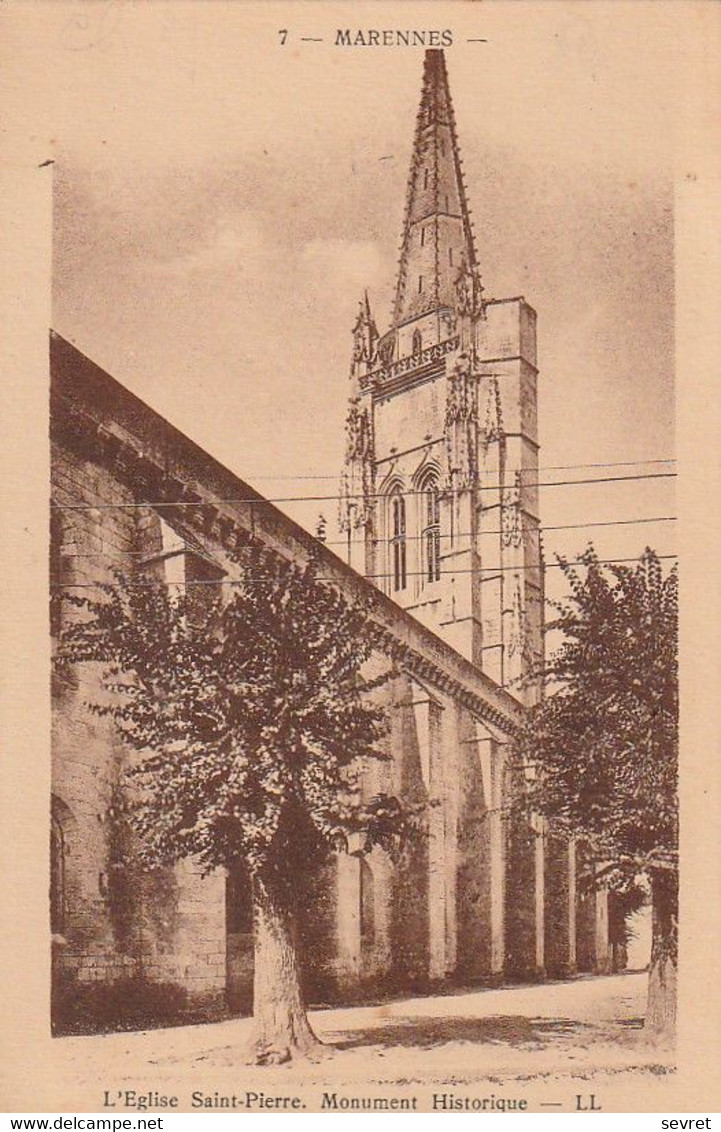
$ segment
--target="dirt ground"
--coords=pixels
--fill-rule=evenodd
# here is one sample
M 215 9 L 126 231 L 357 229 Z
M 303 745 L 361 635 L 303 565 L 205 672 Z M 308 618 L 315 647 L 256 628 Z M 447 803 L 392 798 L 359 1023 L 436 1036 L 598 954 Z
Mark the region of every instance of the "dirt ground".
M 319 1037 L 331 1047 L 322 1061 L 251 1069 L 242 1065 L 238 1055 L 251 1024 L 248 1018 L 209 1025 L 92 1037 L 59 1038 L 53 1042 L 54 1079 L 60 1077 L 69 1108 L 76 1107 L 81 1096 L 99 1104 L 106 1088 L 116 1097 L 123 1088 L 172 1092 L 181 1083 L 187 1101 L 193 1090 L 227 1093 L 251 1087 L 272 1092 L 327 1085 L 357 1093 L 360 1088 L 483 1084 L 487 1092 L 497 1083 L 519 1089 L 523 1082 L 552 1083 L 563 1080 L 578 1092 L 578 1081 L 593 1081 L 618 1075 L 666 1075 L 673 1069 L 673 1054 L 648 1047 L 643 1038 L 642 1025 L 647 975 L 634 973 L 598 978 L 584 977 L 564 982 L 473 991 L 394 1001 L 380 1005 L 314 1011 L 310 1019 Z

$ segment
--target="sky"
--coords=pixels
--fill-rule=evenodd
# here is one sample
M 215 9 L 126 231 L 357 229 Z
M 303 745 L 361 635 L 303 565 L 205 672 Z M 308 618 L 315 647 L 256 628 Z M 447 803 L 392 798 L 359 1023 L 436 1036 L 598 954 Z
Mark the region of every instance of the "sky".
M 674 5 L 644 3 L 324 4 L 178 3 L 130 4 L 107 0 L 81 7 L 37 5 L 43 19 L 28 34 L 44 38 L 43 71 L 55 168 L 53 319 L 55 329 L 266 496 L 334 495 L 342 460 L 352 325 L 365 286 L 381 330 L 385 328 L 393 289 L 424 49 L 334 47 L 336 27 L 451 28 L 455 43 L 445 52 L 481 268 L 488 297 L 524 295 L 538 313 L 541 480 L 672 472 L 673 464 L 554 471 L 565 466 L 670 460 L 674 457 L 673 318 L 673 168 L 675 83 L 684 41 L 672 33 Z M 542 518 L 546 526 L 674 516 L 672 478 L 542 489 Z M 647 543 L 668 554 L 677 549 L 673 522 L 546 532 L 546 553 L 577 554 L 592 536 L 603 558 L 636 556 Z M 312 530 L 321 510 L 332 524 L 336 510 L 332 500 L 282 505 Z

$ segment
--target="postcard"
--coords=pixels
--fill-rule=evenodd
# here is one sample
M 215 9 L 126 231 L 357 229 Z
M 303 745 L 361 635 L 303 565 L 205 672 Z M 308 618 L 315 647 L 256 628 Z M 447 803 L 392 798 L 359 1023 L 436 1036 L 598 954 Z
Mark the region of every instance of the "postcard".
M 718 7 L 702 2 L 273 3 L 97 0 L 1 5 L 8 124 L 2 154 L 7 245 L 5 544 L 3 882 L 6 1023 L 1 1100 L 9 1111 L 159 1118 L 177 1113 L 711 1113 L 719 1101 L 719 870 L 717 499 L 718 487 Z

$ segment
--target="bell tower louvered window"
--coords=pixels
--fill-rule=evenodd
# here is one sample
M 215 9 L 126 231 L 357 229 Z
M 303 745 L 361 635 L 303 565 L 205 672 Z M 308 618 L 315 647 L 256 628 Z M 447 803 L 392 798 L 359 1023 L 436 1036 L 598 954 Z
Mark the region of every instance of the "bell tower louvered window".
M 394 592 L 405 590 L 407 583 L 406 546 L 406 510 L 405 501 L 399 489 L 395 489 L 390 499 L 390 552 L 392 580 Z
M 433 583 L 440 580 L 440 504 L 437 477 L 432 473 L 424 479 L 422 486 L 422 522 L 421 543 L 423 550 L 423 578 L 425 583 Z

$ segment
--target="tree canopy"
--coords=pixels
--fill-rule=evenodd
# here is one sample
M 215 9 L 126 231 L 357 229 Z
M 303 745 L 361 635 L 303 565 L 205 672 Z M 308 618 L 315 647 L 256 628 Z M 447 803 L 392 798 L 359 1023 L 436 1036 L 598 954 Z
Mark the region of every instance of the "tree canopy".
M 126 772 L 134 781 L 133 823 L 140 836 L 140 852 L 147 865 L 165 864 L 191 855 L 209 869 L 242 860 L 251 873 L 282 864 L 284 854 L 305 863 L 345 845 L 350 834 L 359 834 L 367 849 L 376 842 L 391 846 L 404 836 L 409 819 L 396 799 L 386 794 L 362 802 L 358 790 L 359 776 L 369 761 L 388 759 L 381 742 L 386 727 L 384 712 L 366 694 L 372 684 L 360 671 L 372 655 L 374 640 L 367 609 L 318 579 L 313 563 L 304 570 L 260 550 L 249 551 L 237 583 L 196 594 L 191 587 L 179 594 L 160 581 L 117 576 L 113 583 L 98 586 L 98 596 L 69 598 L 85 612 L 66 627 L 61 650 L 63 660 L 102 662 L 109 697 L 91 706 L 98 714 L 112 716 L 128 749 L 135 753 Z
M 678 700 L 677 645 L 678 592 L 676 568 L 664 575 L 658 556 L 648 548 L 635 566 L 601 564 L 592 547 L 582 557 L 583 572 L 560 559 L 569 590 L 567 598 L 556 604 L 557 616 L 547 628 L 563 633 L 562 642 L 544 666 L 545 696 L 529 713 L 519 746 L 526 764 L 536 769 L 529 787 L 529 805 L 544 816 L 555 831 L 583 837 L 617 883 L 633 880 L 641 871 L 676 867 L 678 824 L 677 801 L 677 750 Z
M 243 867 L 251 878 L 254 931 L 254 1024 L 249 1059 L 261 1063 L 312 1054 L 319 1044 L 307 1020 L 297 946 L 299 908 L 306 878 L 338 849 L 364 853 L 377 844 L 394 853 L 420 826 L 419 814 L 386 792 L 369 797 L 360 780 L 367 764 L 390 758 L 382 743 L 387 724 L 383 708 L 368 693 L 388 678 L 388 670 L 369 675 L 377 638 L 367 604 L 352 601 L 318 577 L 315 559 L 303 569 L 254 545 L 247 550 L 233 579 L 177 590 L 159 579 L 118 577 L 91 596 L 68 599 L 79 611 L 63 631 L 60 663 L 99 662 L 107 695 L 89 706 L 112 719 L 128 753 L 126 811 L 139 838 L 138 857 L 151 868 L 191 857 L 208 869 Z
M 593 883 L 606 885 L 629 899 L 643 882 L 650 884 L 653 916 L 652 947 L 646 1029 L 653 1038 L 670 1035 L 674 1027 L 677 950 L 678 883 L 678 590 L 676 568 L 664 574 L 658 555 L 647 548 L 635 566 L 602 564 L 592 547 L 581 558 L 581 570 L 559 559 L 569 590 L 567 598 L 556 604 L 557 617 L 547 628 L 562 632 L 562 642 L 541 670 L 546 694 L 528 713 L 518 749 L 529 786 L 523 804 L 545 818 L 549 831 L 578 839 L 587 849 L 586 859 L 593 864 Z

